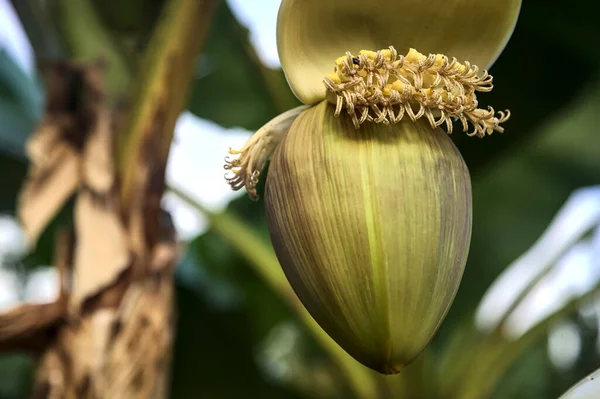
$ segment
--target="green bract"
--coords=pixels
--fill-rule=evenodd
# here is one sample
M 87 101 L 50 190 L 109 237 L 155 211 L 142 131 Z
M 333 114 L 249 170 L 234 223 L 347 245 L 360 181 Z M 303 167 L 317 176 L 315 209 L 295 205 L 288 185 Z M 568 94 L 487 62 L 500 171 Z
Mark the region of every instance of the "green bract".
M 331 70 L 332 62 L 347 51 L 354 53 L 364 49 L 375 50 L 395 46 L 401 54 L 406 54 L 411 47 L 425 53 L 442 53 L 460 60 L 466 60 L 483 68 L 489 68 L 502 51 L 514 29 L 520 8 L 521 0 L 283 0 L 279 12 L 277 28 L 278 49 L 281 62 L 289 83 L 296 96 L 305 104 L 315 104 L 324 99 L 325 92 L 322 83 L 323 77 Z
M 467 255 L 471 232 L 471 191 L 469 173 L 457 149 L 442 129 L 432 130 L 426 122 L 406 122 L 385 126 L 369 124 L 356 131 L 350 121 L 333 117 L 334 110 L 327 102 L 323 102 L 304 113 L 296 120 L 272 157 L 265 196 L 270 233 L 277 256 L 292 286 L 313 317 L 342 347 L 363 364 L 383 373 L 398 372 L 421 352 L 441 322 L 459 286 Z

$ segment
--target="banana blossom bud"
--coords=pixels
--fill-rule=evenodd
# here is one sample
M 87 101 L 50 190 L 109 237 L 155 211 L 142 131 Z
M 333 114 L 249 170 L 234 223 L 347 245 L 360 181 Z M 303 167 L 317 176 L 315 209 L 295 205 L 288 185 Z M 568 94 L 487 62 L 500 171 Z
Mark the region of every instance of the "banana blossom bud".
M 278 17 L 278 47 L 284 71 L 292 90 L 305 105 L 282 114 L 259 130 L 240 151 L 229 150 L 233 158 L 226 158 L 227 179 L 235 190 L 246 187 L 251 198 L 257 199 L 256 184 L 267 159 L 272 158 L 266 182 L 265 201 L 270 235 L 277 257 L 295 293 L 322 328 L 356 360 L 383 374 L 397 373 L 419 355 L 437 331 L 453 301 L 463 274 L 471 237 L 472 211 L 471 183 L 468 169 L 449 136 L 458 124 L 468 135 L 480 137 L 503 131 L 502 124 L 510 118 L 510 112 L 480 107 L 476 93 L 492 91 L 492 76 L 474 64 L 488 68 L 503 49 L 517 20 L 521 0 L 429 0 L 426 7 L 421 0 L 283 0 Z M 427 56 L 408 46 L 402 56 L 390 45 L 394 40 L 435 52 Z M 470 12 L 477 13 L 464 20 L 459 19 Z

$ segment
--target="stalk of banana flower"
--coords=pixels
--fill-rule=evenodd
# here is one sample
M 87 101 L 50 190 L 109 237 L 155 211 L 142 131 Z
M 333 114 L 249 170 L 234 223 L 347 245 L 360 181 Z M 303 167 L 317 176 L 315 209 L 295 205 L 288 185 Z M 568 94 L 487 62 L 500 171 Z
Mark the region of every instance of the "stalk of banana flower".
M 240 151 L 229 150 L 232 157 L 226 158 L 227 179 L 234 189 L 246 188 L 251 198 L 257 199 L 256 184 L 268 158 L 272 158 L 264 195 L 270 235 L 277 257 L 294 291 L 320 326 L 356 360 L 382 374 L 395 374 L 417 357 L 432 338 L 447 313 L 460 284 L 469 249 L 472 218 L 470 173 L 448 134 L 458 127 L 477 138 L 501 131 L 510 113 L 479 107 L 476 93 L 492 91 L 492 76 L 475 65 L 489 68 L 504 48 L 515 26 L 521 0 L 282 0 L 278 17 L 277 38 L 282 67 L 292 90 L 305 105 L 282 114 L 261 128 Z

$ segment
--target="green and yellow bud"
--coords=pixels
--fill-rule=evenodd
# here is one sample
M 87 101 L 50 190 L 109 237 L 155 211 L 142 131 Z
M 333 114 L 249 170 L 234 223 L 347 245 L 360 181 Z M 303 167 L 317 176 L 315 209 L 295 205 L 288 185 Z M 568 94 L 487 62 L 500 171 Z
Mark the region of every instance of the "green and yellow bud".
M 472 210 L 470 175 L 460 154 L 448 136 L 458 124 L 470 136 L 482 137 L 503 130 L 502 124 L 511 114 L 480 107 L 476 93 L 492 91 L 492 77 L 474 64 L 489 67 L 502 51 L 515 25 L 522 0 L 397 0 L 283 0 L 279 11 L 277 38 L 282 67 L 293 92 L 307 106 L 288 111 L 262 127 L 240 151 L 229 150 L 237 158 L 227 158 L 228 180 L 234 189 L 246 187 L 251 198 L 257 199 L 256 183 L 267 158 L 272 158 L 264 196 L 270 233 L 276 254 L 292 288 L 313 317 L 336 342 L 361 363 L 384 374 L 396 373 L 417 357 L 432 338 L 447 313 L 461 281 L 470 243 Z M 426 56 L 412 47 L 433 53 Z M 391 43 L 397 44 L 402 53 L 398 53 Z
M 267 180 L 265 198 L 270 233 L 276 254 L 295 292 L 318 323 L 351 355 L 366 366 L 386 374 L 398 372 L 421 352 L 441 323 L 459 286 L 467 256 L 471 232 L 471 190 L 469 173 L 460 154 L 442 129 L 432 129 L 426 121 L 407 121 L 389 125 L 366 124 L 355 130 L 350 118 L 335 118 L 335 109 L 325 101 L 299 115 L 273 155 Z

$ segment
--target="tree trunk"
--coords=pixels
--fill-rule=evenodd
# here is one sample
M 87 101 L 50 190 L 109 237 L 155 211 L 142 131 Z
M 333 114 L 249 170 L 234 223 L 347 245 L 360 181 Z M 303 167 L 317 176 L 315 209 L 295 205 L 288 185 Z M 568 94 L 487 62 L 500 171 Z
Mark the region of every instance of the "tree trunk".
M 173 275 L 178 255 L 174 229 L 169 215 L 160 208 L 165 186 L 165 169 L 177 118 L 186 105 L 188 89 L 195 72 L 195 63 L 217 0 L 171 0 L 166 5 L 154 30 L 132 90 L 112 83 L 110 93 L 105 87 L 106 65 L 101 62 L 92 63 L 58 62 L 49 64 L 44 72 L 47 95 L 44 119 L 28 142 L 29 174 L 21 193 L 18 212 L 30 245 L 34 246 L 39 236 L 62 208 L 73 213 L 73 225 L 58 235 L 54 261 L 60 274 L 60 296 L 53 304 L 26 305 L 0 316 L 0 351 L 29 350 L 40 360 L 32 396 L 37 399 L 138 398 L 164 398 L 168 396 L 170 359 L 174 334 L 174 298 Z M 128 109 L 115 110 L 110 107 L 123 92 L 131 92 Z M 85 29 L 75 33 L 86 35 Z
M 133 279 L 130 273 L 123 274 L 115 284 L 101 293 L 82 310 L 81 314 L 70 317 L 59 330 L 55 341 L 43 355 L 39 367 L 33 398 L 48 398 L 81 399 L 94 398 L 129 399 L 166 398 L 168 389 L 168 373 L 173 335 L 173 294 L 172 273 L 174 258 L 172 241 L 158 244 L 155 249 L 153 258 L 148 265 L 146 274 Z
M 105 103 L 102 65 L 60 63 L 47 68 L 46 79 L 48 90 L 45 118 L 28 142 L 28 155 L 32 164 L 19 201 L 19 214 L 29 241 L 34 243 L 49 221 L 74 196 L 73 227 L 58 235 L 54 261 L 60 273 L 60 296 L 55 303 L 24 306 L 0 317 L 0 350 L 32 349 L 41 357 L 32 398 L 66 399 L 108 398 L 112 399 L 163 398 L 167 396 L 169 384 L 168 373 L 174 332 L 173 275 L 177 254 L 174 229 L 169 216 L 159 207 L 165 184 L 144 184 L 125 216 L 120 207 L 114 154 L 115 118 Z M 155 182 L 165 171 L 149 168 L 148 182 Z

